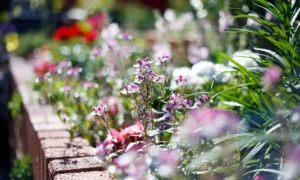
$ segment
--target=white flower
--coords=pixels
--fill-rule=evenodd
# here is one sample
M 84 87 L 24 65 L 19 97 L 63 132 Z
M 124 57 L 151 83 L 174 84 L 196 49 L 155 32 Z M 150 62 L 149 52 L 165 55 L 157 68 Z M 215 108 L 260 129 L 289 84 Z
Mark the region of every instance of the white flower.
M 171 48 L 169 44 L 167 43 L 156 43 L 153 45 L 154 57 L 154 58 L 152 59 L 159 60 L 160 57 L 167 56 L 170 58 L 171 58 Z M 159 64 L 161 62 L 159 61 L 155 64 Z
M 254 20 L 250 18 L 248 18 L 246 24 L 246 25 L 251 26 L 260 26 L 261 24 Z M 259 18 L 259 16 L 255 13 L 250 13 L 247 15 L 252 16 Z
M 115 39 L 120 31 L 118 24 L 114 23 L 109 24 L 106 28 L 104 28 L 101 32 L 101 36 L 104 40 L 108 40 Z
M 170 89 L 173 90 L 175 90 L 177 87 L 176 78 L 177 80 L 178 76 L 182 75 L 186 77 L 188 79 L 190 79 L 191 75 L 191 69 L 187 67 L 183 67 L 179 68 L 175 68 L 173 71 L 172 77 L 173 77 L 171 81 Z
M 258 65 L 255 60 L 255 59 L 259 59 L 260 58 L 258 54 L 253 52 L 249 50 L 242 50 L 244 51 L 235 52 L 232 56 L 233 59 L 241 65 L 246 68 L 251 67 L 257 67 Z M 230 61 L 228 65 L 231 66 L 235 67 L 236 66 L 232 63 Z

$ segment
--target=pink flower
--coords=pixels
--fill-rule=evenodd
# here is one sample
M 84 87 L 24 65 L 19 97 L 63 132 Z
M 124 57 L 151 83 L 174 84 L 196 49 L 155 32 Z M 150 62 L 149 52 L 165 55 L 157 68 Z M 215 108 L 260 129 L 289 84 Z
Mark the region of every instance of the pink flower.
M 130 94 L 139 92 L 140 88 L 139 86 L 133 83 L 124 85 L 124 90 L 121 91 L 122 94 Z
M 178 76 L 177 80 L 176 78 L 176 83 L 180 86 L 188 85 L 187 84 L 187 78 L 183 77 L 185 76 L 179 75 L 181 76 Z
M 144 78 L 143 74 L 139 73 L 136 75 L 136 81 L 137 83 L 141 83 L 142 82 Z
M 166 81 L 166 77 L 163 75 L 157 75 L 154 79 L 153 81 L 156 82 L 160 83 L 164 83 Z
M 158 59 L 160 62 L 161 63 L 169 62 L 170 61 L 170 57 L 168 56 L 160 56 L 162 57 L 158 57 Z
M 78 75 L 82 72 L 82 68 L 78 67 L 70 67 L 72 68 L 68 69 L 67 74 L 68 75 L 74 76 L 75 77 L 80 76 Z
M 106 103 L 108 107 L 108 111 L 109 115 L 116 115 L 118 113 L 119 107 L 118 109 L 119 102 L 118 98 L 114 96 L 109 96 L 107 97 L 101 97 L 99 101 L 101 103 Z
M 145 173 L 148 167 L 147 162 L 146 164 L 145 158 L 141 157 L 140 159 L 138 153 L 134 151 L 129 151 L 119 156 L 115 159 L 113 160 L 113 164 L 123 173 L 127 176 L 126 177 L 125 179 L 143 179 L 142 177 Z
M 233 19 L 228 19 L 232 17 L 233 16 L 229 13 L 222 11 L 220 11 L 219 14 L 220 18 L 219 16 L 219 32 L 221 33 L 225 32 L 223 31 L 233 25 L 234 21 Z
M 255 176 L 253 180 L 264 180 L 264 177 L 259 175 Z
M 84 89 L 88 89 L 94 87 L 95 87 L 96 83 L 93 81 L 83 81 L 82 80 L 81 85 Z
M 233 132 L 237 131 L 237 127 L 239 119 L 236 114 L 233 113 L 225 110 L 217 109 L 195 109 L 190 111 L 190 117 L 189 117 L 185 120 L 181 129 L 180 128 L 180 133 L 182 137 L 192 144 L 197 144 L 200 138 L 202 137 L 213 138 L 218 137 L 223 134 L 227 132 Z
M 173 108 L 178 109 L 182 108 L 183 100 L 183 98 L 177 93 L 175 93 L 171 95 L 170 98 L 167 108 L 167 109 L 170 108 L 175 109 Z
M 121 32 L 118 37 L 119 38 L 125 40 L 131 40 L 132 38 L 132 36 L 127 32 Z
M 51 72 L 55 72 L 56 70 L 56 65 L 54 63 L 45 61 L 40 61 L 35 67 L 35 69 L 34 67 L 36 73 L 39 75 L 46 74 L 44 73 Z
M 71 62 L 68 60 L 63 60 L 58 66 L 59 68 L 64 69 L 68 68 L 72 66 Z
M 193 104 L 192 100 L 188 99 L 186 99 L 183 101 L 183 105 L 187 108 L 191 108 L 193 105 Z
M 140 59 L 137 60 L 137 64 L 133 66 L 138 68 L 137 69 L 137 70 L 143 72 L 150 72 L 152 60 L 151 62 L 147 56 L 146 58 L 142 60 Z
M 134 122 L 136 123 L 132 125 L 128 127 L 127 127 L 121 131 L 121 133 L 128 137 L 132 137 L 133 139 L 140 140 L 143 138 L 144 127 L 141 123 L 137 121 L 138 122 Z
M 282 171 L 285 175 L 283 179 L 297 179 L 297 176 L 298 178 L 300 174 L 299 170 L 300 162 L 300 145 L 293 147 L 290 145 L 286 144 L 285 147 L 289 146 L 290 147 L 285 149 L 291 149 L 284 154 L 288 155 L 287 159 L 282 169 Z
M 102 104 L 101 104 L 98 106 L 93 108 L 94 114 L 95 115 L 102 116 L 106 113 L 107 109 L 107 106 Z
M 197 98 L 196 98 L 194 106 L 200 106 L 205 103 L 209 101 L 210 101 L 210 99 L 209 95 L 205 94 L 201 96 Z
M 274 20 L 276 18 L 273 16 L 274 15 L 269 12 L 268 11 L 265 15 L 265 18 L 270 21 Z
M 95 56 L 99 56 L 101 52 L 101 48 L 98 48 L 96 47 L 92 49 L 91 54 L 91 55 Z
M 173 176 L 177 169 L 178 163 L 179 165 L 180 155 L 180 151 L 177 149 L 174 149 L 170 150 L 162 150 L 159 152 L 158 159 L 158 165 L 157 170 L 160 175 L 164 177 L 168 177 Z
M 73 87 L 71 86 L 63 86 L 65 87 L 61 88 L 61 92 L 63 92 L 67 94 L 68 94 L 72 91 Z
M 277 67 L 270 67 L 264 72 L 262 80 L 265 87 L 268 88 L 272 87 L 276 85 L 280 82 L 281 78 L 281 69 Z

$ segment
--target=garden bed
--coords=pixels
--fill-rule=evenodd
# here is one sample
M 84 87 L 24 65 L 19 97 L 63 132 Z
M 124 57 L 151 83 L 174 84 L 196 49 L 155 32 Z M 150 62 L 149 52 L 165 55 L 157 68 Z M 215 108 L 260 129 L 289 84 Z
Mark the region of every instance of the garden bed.
M 51 179 L 100 179 L 111 179 L 111 177 L 104 169 L 99 160 L 95 158 L 95 149 L 89 145 L 88 141 L 80 137 L 76 137 L 71 140 L 69 131 L 70 127 L 66 124 L 64 124 L 54 112 L 50 105 L 41 105 L 35 98 L 35 94 L 29 84 L 35 77 L 33 68 L 30 62 L 13 56 L 10 61 L 10 67 L 12 78 L 12 82 L 11 83 L 14 91 L 18 92 L 22 96 L 23 110 L 22 118 L 19 123 L 14 123 L 15 149 L 18 157 L 28 153 L 32 159 L 33 173 L 34 179 L 42 180 Z

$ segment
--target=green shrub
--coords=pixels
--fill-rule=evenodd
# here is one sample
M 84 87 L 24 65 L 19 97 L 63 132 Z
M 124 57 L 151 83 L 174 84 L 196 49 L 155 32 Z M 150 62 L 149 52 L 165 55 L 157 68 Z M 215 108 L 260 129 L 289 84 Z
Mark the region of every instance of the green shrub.
M 32 161 L 30 157 L 28 156 L 24 156 L 24 157 L 20 159 L 16 159 L 14 163 L 14 167 L 12 168 L 10 173 L 9 176 L 11 180 L 31 180 L 33 179 L 32 172 Z

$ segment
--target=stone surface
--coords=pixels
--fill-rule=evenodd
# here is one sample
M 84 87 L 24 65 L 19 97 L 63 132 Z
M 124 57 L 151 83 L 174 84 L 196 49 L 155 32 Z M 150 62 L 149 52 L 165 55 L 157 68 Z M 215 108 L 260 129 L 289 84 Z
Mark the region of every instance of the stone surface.
M 48 132 L 47 131 L 45 132 L 38 132 L 37 135 L 40 140 L 46 139 L 50 139 L 51 137 L 51 139 L 64 138 L 70 138 L 70 133 L 67 131 L 60 131 L 50 132 L 52 131 Z
M 70 138 L 51 139 L 47 139 L 41 140 L 41 142 L 42 148 L 46 148 L 61 147 L 76 147 L 89 146 L 89 144 L 87 140 L 79 137 L 77 137 L 71 140 L 70 139 Z M 55 133 L 54 131 L 53 133 Z
M 73 173 L 59 174 L 54 177 L 54 180 L 108 180 L 113 179 L 109 174 L 107 171 L 92 171 L 88 172 Z
M 60 173 L 80 172 L 87 171 L 99 171 L 104 170 L 102 164 L 94 157 L 83 157 L 81 158 L 66 158 L 53 160 L 48 164 L 49 174 L 50 179 L 53 179 L 54 176 Z
M 34 126 L 34 130 L 37 132 L 44 131 L 57 131 L 68 130 L 71 128 L 67 125 L 62 123 L 63 122 L 57 123 L 59 122 L 55 123 L 54 123 L 50 122 L 52 123 L 36 124 L 32 125 Z
M 68 148 L 53 148 L 45 149 L 44 153 L 45 157 L 48 161 L 54 159 L 62 158 L 81 157 L 88 156 L 92 156 L 96 155 L 95 153 L 95 149 L 89 146 L 83 146 L 85 147 L 78 148 L 74 147 Z

